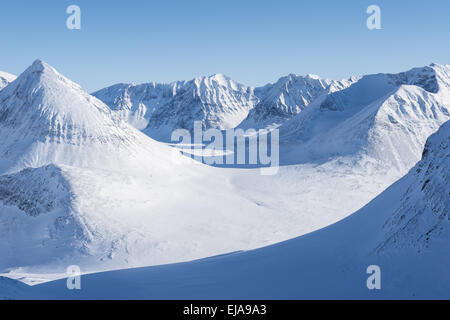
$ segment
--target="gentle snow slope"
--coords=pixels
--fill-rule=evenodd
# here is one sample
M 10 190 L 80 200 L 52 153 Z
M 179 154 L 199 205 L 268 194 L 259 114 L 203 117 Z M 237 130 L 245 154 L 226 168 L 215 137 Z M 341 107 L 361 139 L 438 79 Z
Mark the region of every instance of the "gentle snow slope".
M 446 122 L 439 131 L 428 140 L 423 159 L 406 176 L 389 188 L 369 204 L 345 220 L 317 232 L 279 244 L 248 252 L 238 253 L 186 263 L 89 275 L 82 277 L 82 291 L 67 291 L 65 280 L 48 283 L 27 289 L 14 286 L 10 297 L 38 299 L 44 298 L 61 299 L 283 299 L 315 298 L 354 299 L 368 298 L 383 299 L 450 299 L 450 204 L 448 195 L 450 191 L 450 122 Z M 371 264 L 381 267 L 381 290 L 368 291 L 366 270 Z M 7 296 L 12 286 L 10 282 L 5 284 L 2 295 Z

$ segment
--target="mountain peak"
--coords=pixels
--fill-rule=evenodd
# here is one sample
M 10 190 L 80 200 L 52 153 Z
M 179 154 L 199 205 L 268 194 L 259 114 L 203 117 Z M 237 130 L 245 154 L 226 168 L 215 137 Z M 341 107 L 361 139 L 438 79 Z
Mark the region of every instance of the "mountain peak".
M 13 75 L 2 71 L 0 71 L 0 90 L 1 90 L 16 79 L 16 76 Z
M 33 62 L 33 63 L 27 70 L 31 72 L 41 72 L 48 71 L 52 72 L 57 73 L 55 69 L 45 62 L 42 60 L 38 59 Z
M 233 82 L 233 80 L 225 75 L 221 73 L 217 73 L 204 77 L 206 76 L 203 76 L 196 78 L 200 82 L 215 82 L 219 84 L 220 85 L 226 86 L 231 82 Z
M 317 75 L 313 74 L 308 74 L 304 77 L 307 78 L 317 80 L 321 80 L 321 77 Z

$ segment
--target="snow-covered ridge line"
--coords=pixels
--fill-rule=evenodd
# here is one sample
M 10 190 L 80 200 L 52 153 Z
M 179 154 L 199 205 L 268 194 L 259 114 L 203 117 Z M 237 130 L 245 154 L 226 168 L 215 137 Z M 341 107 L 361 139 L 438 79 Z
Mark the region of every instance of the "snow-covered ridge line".
M 333 97 L 332 93 L 341 91 L 362 80 L 385 77 L 391 86 L 399 87 L 403 84 L 417 85 L 430 92 L 436 93 L 438 89 L 438 81 L 448 81 L 438 75 L 432 76 L 435 69 L 445 69 L 446 65 L 431 64 L 430 66 L 412 69 L 406 72 L 395 74 L 383 74 L 354 77 L 338 81 L 323 79 L 315 75 L 300 76 L 293 74 L 280 78 L 277 82 L 254 88 L 237 83 L 222 74 L 218 74 L 207 77 L 198 77 L 189 81 L 179 81 L 166 84 L 149 83 L 137 85 L 133 84 L 118 84 L 93 93 L 123 118 L 136 127 L 158 140 L 168 140 L 169 133 L 174 130 L 180 128 L 191 130 L 193 121 L 201 121 L 205 128 L 225 129 L 234 127 L 259 129 L 276 127 L 286 122 L 303 111 L 309 104 L 323 97 L 328 97 L 322 104 L 323 109 L 328 105 L 340 108 L 335 102 L 331 101 Z M 341 103 L 346 100 L 344 96 L 338 99 L 345 99 Z
M 0 71 L 0 90 L 1 90 L 16 79 L 16 76 L 13 75 L 6 72 Z

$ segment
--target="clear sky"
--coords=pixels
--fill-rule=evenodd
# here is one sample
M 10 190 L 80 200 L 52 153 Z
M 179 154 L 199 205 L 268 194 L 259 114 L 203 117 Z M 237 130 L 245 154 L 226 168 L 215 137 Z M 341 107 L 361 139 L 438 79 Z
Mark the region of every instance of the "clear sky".
M 291 73 L 302 74 L 313 73 L 333 80 L 366 73 L 403 71 L 412 67 L 426 65 L 432 62 L 450 64 L 450 0 L 418 0 L 270 0 L 127 0 L 57 0 L 0 0 L 0 70 L 18 75 L 37 58 L 43 59 L 90 92 L 118 82 L 166 82 L 191 79 L 196 76 L 223 73 L 240 82 L 256 86 L 276 81 L 279 77 Z M 67 7 L 73 3 L 81 7 L 81 30 L 66 29 Z M 382 30 L 367 30 L 367 7 L 372 4 L 380 5 Z

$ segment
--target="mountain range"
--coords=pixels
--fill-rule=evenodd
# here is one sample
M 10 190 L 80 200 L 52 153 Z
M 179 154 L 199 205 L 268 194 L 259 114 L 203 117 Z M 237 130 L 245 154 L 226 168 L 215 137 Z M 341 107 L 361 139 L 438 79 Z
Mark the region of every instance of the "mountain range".
M 219 284 L 227 278 L 218 276 L 228 264 L 251 288 L 268 290 L 250 283 L 264 273 L 254 265 L 259 260 L 281 278 L 273 293 L 283 290 L 292 274 L 283 269 L 274 257 L 284 257 L 286 265 L 298 266 L 303 256 L 311 262 L 301 269 L 309 273 L 319 261 L 312 256 L 319 249 L 330 268 L 352 270 L 375 257 L 404 251 L 415 262 L 417 251 L 431 256 L 429 270 L 436 270 L 438 262 L 449 263 L 435 253 L 448 249 L 448 128 L 450 97 L 450 66 L 434 64 L 397 74 L 376 74 L 339 81 L 324 80 L 312 75 L 283 77 L 276 83 L 257 88 L 242 85 L 220 74 L 167 84 L 117 85 L 99 91 L 91 95 L 43 61 L 37 60 L 17 78 L 10 77 L 0 96 L 0 274 L 32 285 L 64 277 L 67 265 L 77 264 L 87 273 L 181 262 L 244 250 L 262 249 L 161 269 L 167 290 L 171 287 L 171 270 L 182 272 L 199 280 L 203 291 L 211 287 L 209 280 L 198 275 L 207 267 Z M 193 130 L 193 121 L 200 121 L 204 129 L 253 128 L 268 131 L 279 129 L 281 167 L 275 176 L 261 176 L 258 169 L 217 168 L 194 161 L 166 144 L 174 128 Z M 256 270 L 255 277 L 245 281 L 242 265 Z M 143 271 L 151 282 L 162 274 L 149 268 Z M 238 282 L 229 281 L 227 290 L 240 287 Z M 342 279 L 357 280 L 346 271 Z M 273 244 L 307 234 L 306 236 L 277 245 Z M 103 276 L 92 275 L 94 281 L 105 281 Z M 394 291 L 405 297 L 412 293 L 408 291 Z M 346 264 L 341 263 L 347 257 L 357 257 Z M 332 253 L 342 249 L 342 258 Z M 14 282 L 7 282 L 7 288 L 15 287 Z M 353 298 L 359 291 L 347 292 Z M 316 274 L 307 284 L 312 287 Z M 351 217 L 328 227 L 355 212 Z M 432 294 L 440 293 L 441 285 Z

